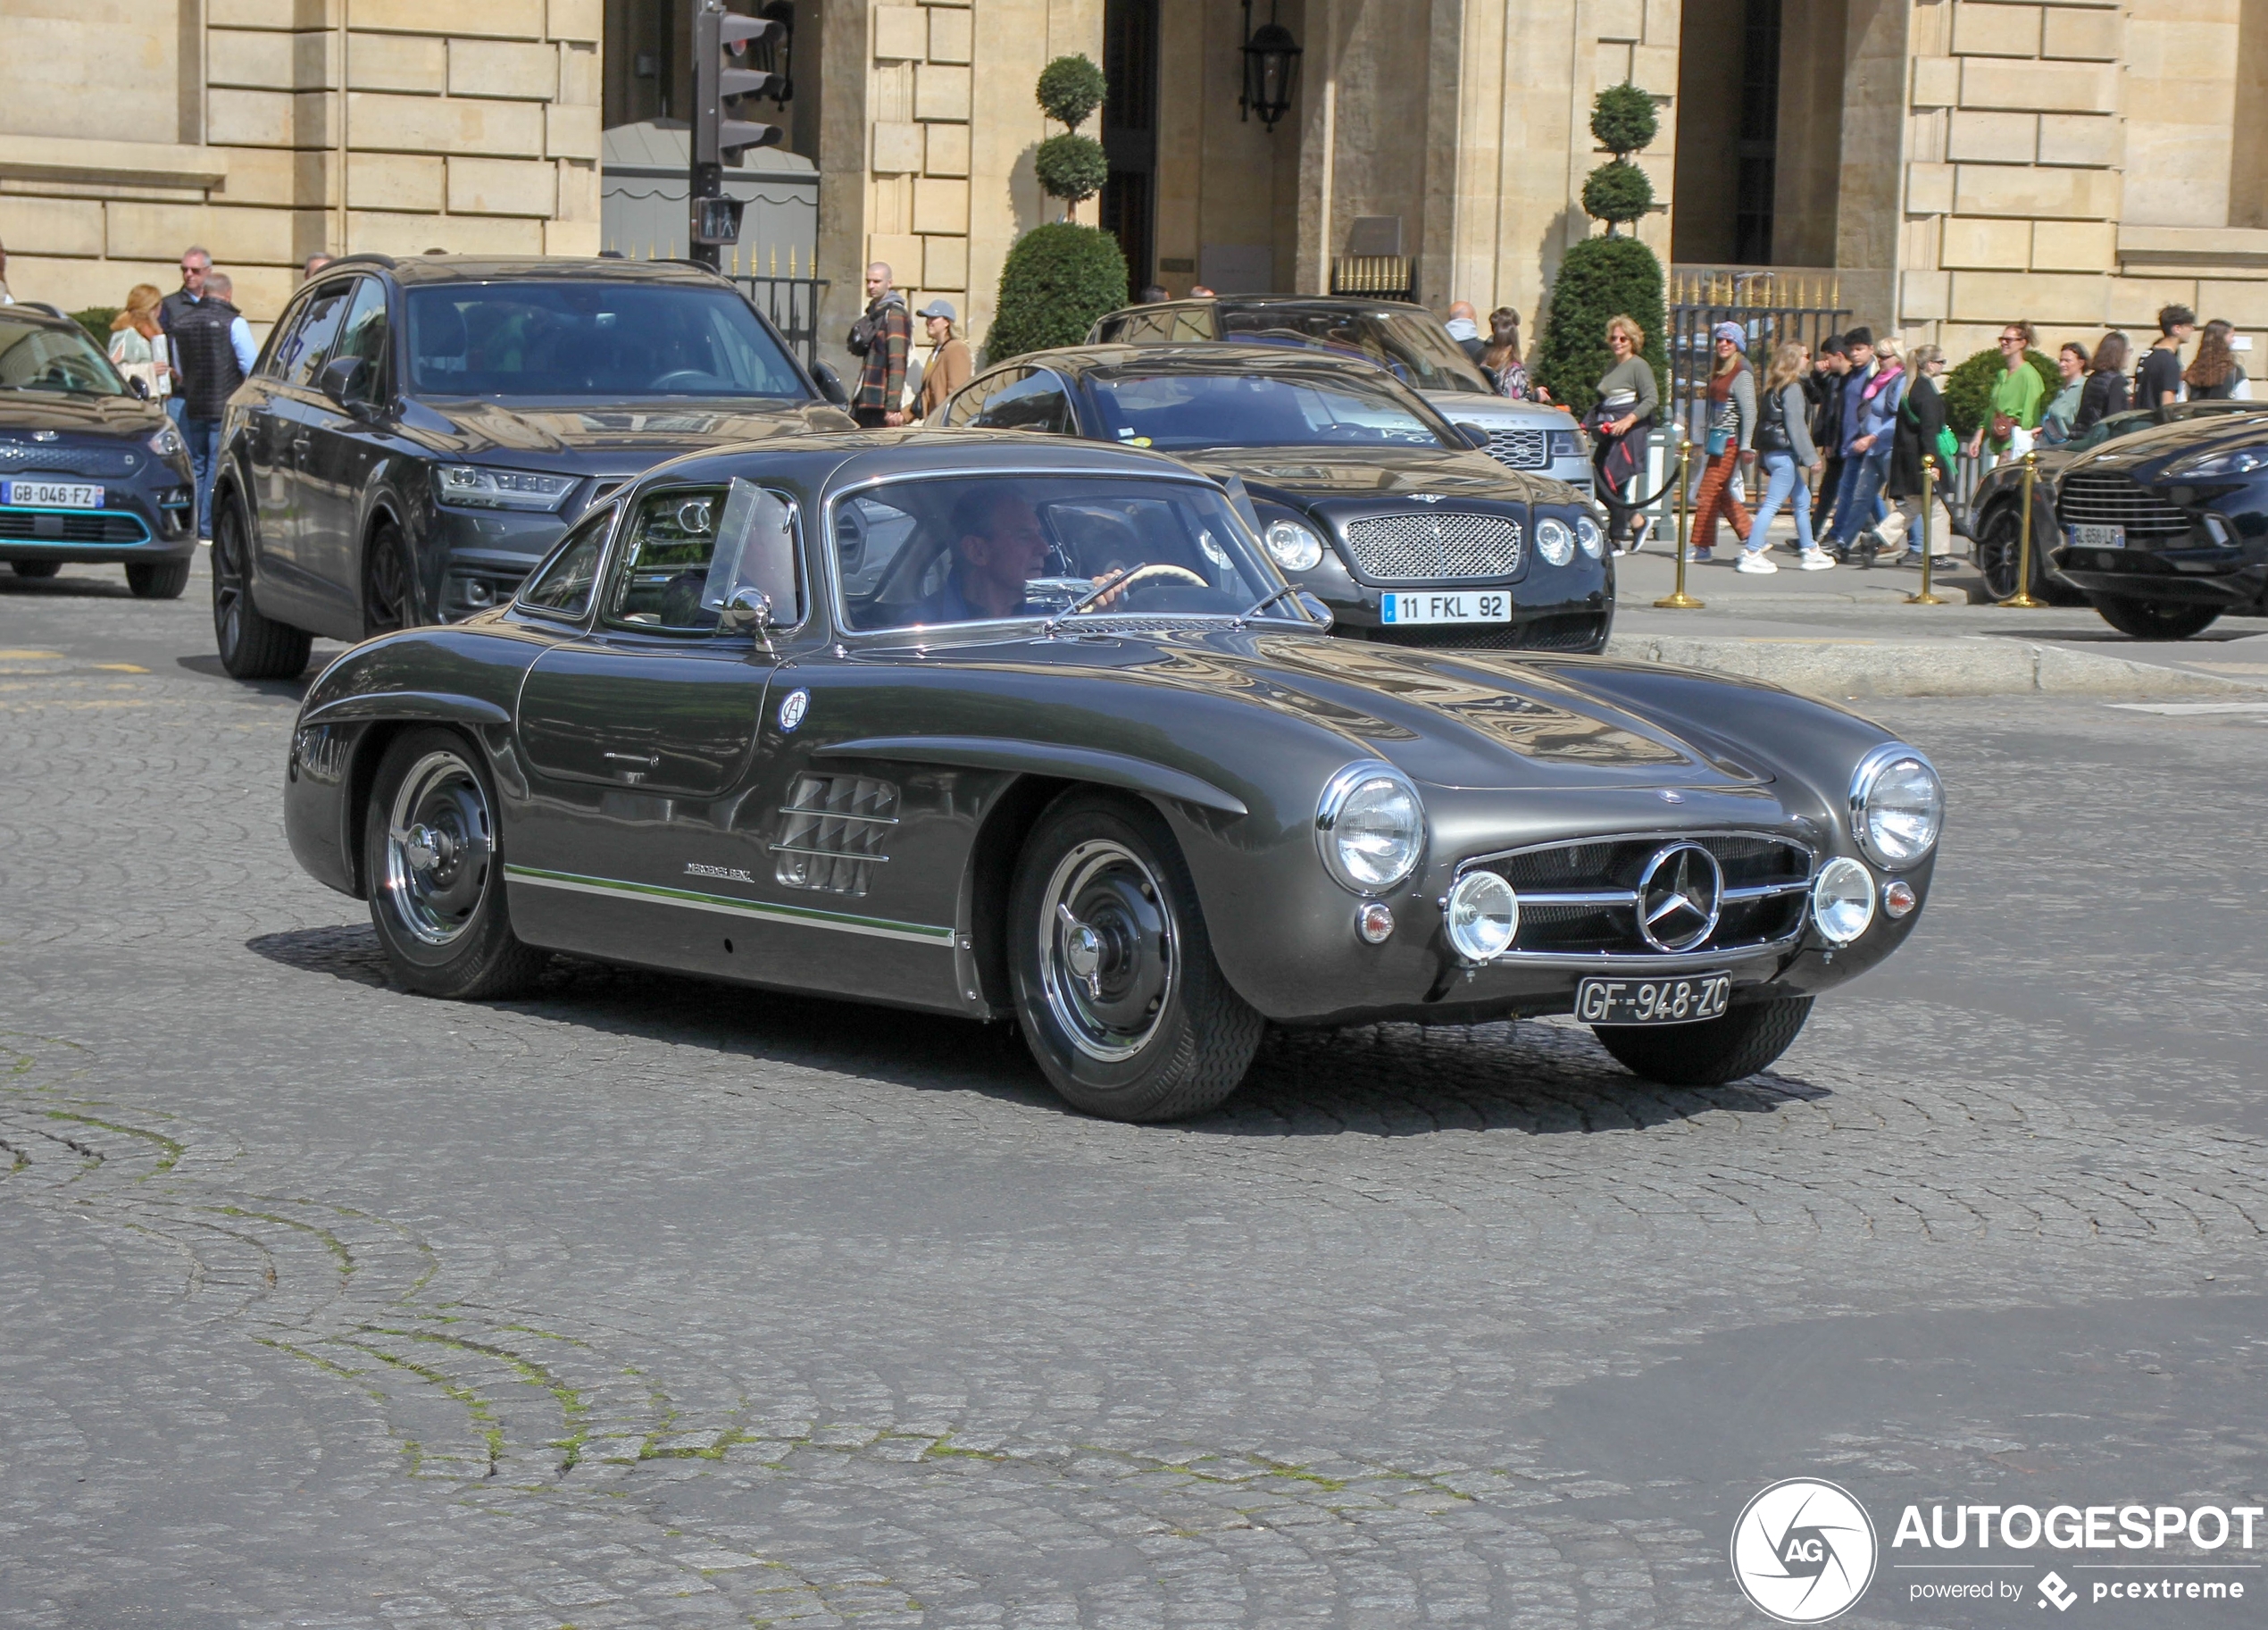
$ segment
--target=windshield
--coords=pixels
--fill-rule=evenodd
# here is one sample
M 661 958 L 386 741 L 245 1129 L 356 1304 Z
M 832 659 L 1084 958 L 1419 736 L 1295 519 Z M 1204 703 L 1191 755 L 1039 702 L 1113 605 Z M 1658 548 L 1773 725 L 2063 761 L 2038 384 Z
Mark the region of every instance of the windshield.
M 1357 311 L 1287 305 L 1246 310 L 1222 309 L 1218 317 L 1221 339 L 1317 345 L 1364 357 L 1388 369 L 1406 385 L 1423 390 L 1494 395 L 1492 388 L 1447 330 L 1429 314 L 1392 311 Z
M 0 309 L 0 389 L 72 395 L 113 397 L 131 394 L 103 351 L 75 324 L 67 330 L 12 319 Z
M 849 626 L 867 630 L 1054 616 L 1092 597 L 1082 615 L 1235 616 L 1282 585 L 1255 561 L 1241 521 L 1222 493 L 1199 483 L 1136 479 L 1028 477 L 1019 475 L 897 481 L 838 499 L 831 517 L 835 564 Z M 1269 614 L 1296 622 L 1303 616 L 1296 605 L 1281 602 Z
M 1195 447 L 1330 445 L 1441 447 L 1447 445 L 1426 419 L 1382 380 L 1374 384 L 1354 379 L 1179 372 L 1170 373 L 1095 375 L 1089 380 L 1101 414 L 1100 439 L 1167 450 Z
M 805 397 L 806 390 L 788 358 L 739 295 L 721 288 L 605 281 L 530 281 L 451 284 L 413 288 L 406 295 L 413 391 L 432 395 L 541 398 L 671 397 Z

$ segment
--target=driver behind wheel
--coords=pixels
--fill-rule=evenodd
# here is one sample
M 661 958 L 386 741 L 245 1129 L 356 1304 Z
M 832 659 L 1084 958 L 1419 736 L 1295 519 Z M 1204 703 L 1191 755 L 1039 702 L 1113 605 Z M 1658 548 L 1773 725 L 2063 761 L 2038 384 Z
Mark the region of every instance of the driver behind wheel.
M 955 505 L 949 526 L 955 539 L 948 555 L 952 563 L 939 589 L 913 609 L 913 620 L 918 623 L 945 623 L 1042 615 L 1061 609 L 1061 600 L 1036 601 L 1029 594 L 1030 580 L 1042 575 L 1048 563 L 1051 544 L 1036 508 L 1013 489 L 988 483 L 971 489 Z M 1115 590 L 1092 604 L 1106 607 L 1119 597 Z

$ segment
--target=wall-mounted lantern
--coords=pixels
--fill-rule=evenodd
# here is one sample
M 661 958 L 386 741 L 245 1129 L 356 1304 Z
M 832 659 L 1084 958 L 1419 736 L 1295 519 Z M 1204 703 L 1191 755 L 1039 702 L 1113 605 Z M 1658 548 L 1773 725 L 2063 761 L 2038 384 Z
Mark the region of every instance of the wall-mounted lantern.
M 1241 118 L 1256 114 L 1269 131 L 1290 109 L 1296 97 L 1297 74 L 1302 49 L 1290 32 L 1276 21 L 1274 0 L 1271 0 L 1271 20 L 1255 31 L 1251 24 L 1252 0 L 1244 0 L 1243 90 L 1239 101 Z

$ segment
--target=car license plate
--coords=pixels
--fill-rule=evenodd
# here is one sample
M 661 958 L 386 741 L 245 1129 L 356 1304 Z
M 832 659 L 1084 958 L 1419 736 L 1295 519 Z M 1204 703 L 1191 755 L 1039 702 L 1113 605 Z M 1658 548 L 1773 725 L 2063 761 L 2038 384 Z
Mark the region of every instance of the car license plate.
M 2122 526 L 2105 524 L 2074 524 L 2070 528 L 2071 542 L 2074 547 L 2105 549 L 2122 549 L 2126 546 Z
M 1510 595 L 1505 592 L 1396 592 L 1384 594 L 1381 604 L 1382 621 L 1388 625 L 1455 623 L 1503 623 L 1511 621 L 1512 608 Z
M 0 483 L 0 504 L 26 507 L 98 509 L 104 506 L 104 489 L 98 485 L 18 480 Z
M 1591 1024 L 1621 1025 L 1691 1023 L 1722 1016 L 1728 1007 L 1731 976 L 1722 972 L 1649 979 L 1583 978 L 1578 984 L 1574 1015 L 1580 1022 Z

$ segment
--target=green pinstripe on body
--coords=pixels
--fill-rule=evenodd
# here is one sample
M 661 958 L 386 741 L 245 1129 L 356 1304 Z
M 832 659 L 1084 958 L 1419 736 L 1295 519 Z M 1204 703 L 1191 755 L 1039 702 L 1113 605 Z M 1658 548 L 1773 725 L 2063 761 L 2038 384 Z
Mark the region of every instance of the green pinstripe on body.
M 742 899 L 694 890 L 507 864 L 504 871 L 509 883 L 607 896 L 638 898 L 688 908 L 950 948 L 956 938 L 952 927 L 913 924 L 815 908 Z

